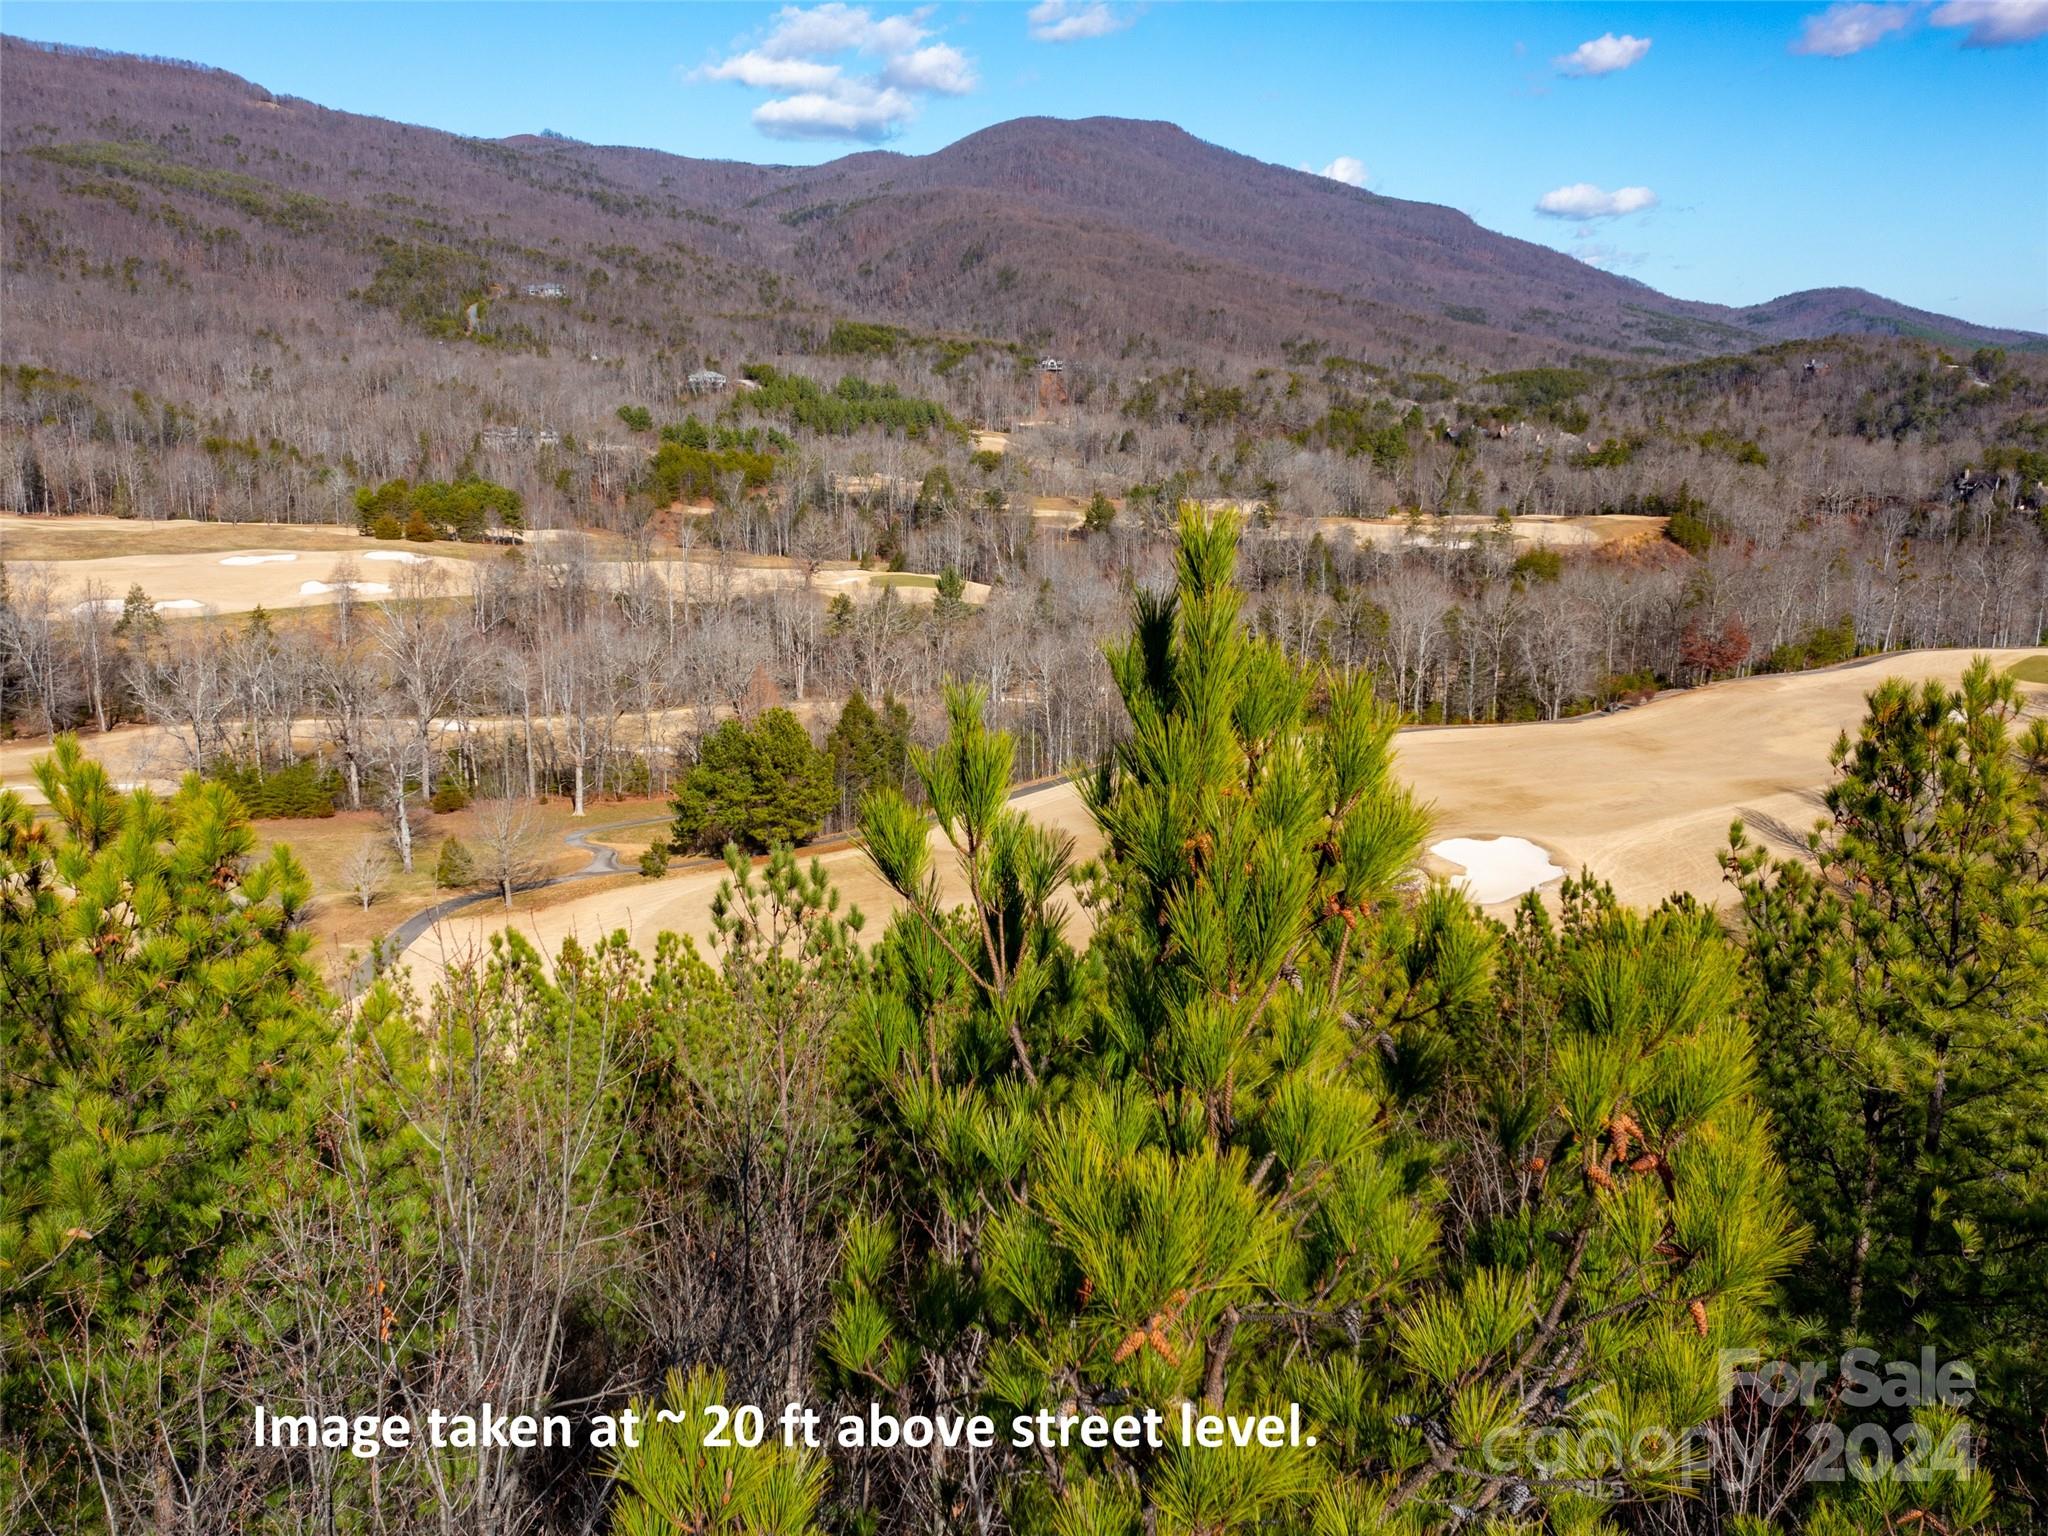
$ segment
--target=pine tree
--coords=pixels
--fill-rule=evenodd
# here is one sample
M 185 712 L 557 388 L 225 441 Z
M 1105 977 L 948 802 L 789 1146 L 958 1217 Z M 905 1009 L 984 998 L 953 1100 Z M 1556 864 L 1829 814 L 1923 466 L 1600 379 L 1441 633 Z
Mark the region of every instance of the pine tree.
M 908 772 L 910 721 L 908 711 L 894 696 L 886 696 L 878 713 L 857 688 L 848 698 L 823 748 L 832 763 L 833 778 L 841 815 L 849 815 L 871 791 L 885 787 L 902 788 Z
M 1839 1345 L 1871 1343 L 1911 1356 L 1925 1343 L 1975 1366 L 1994 1453 L 2022 1459 L 2041 1477 L 2039 1382 L 2048 1377 L 2048 1250 L 2041 1241 L 2048 1185 L 2048 846 L 2042 818 L 2048 736 L 2037 723 L 2020 738 L 2018 689 L 1979 659 L 1956 687 L 1886 680 L 1872 693 L 1859 731 L 1838 741 L 1825 821 L 1810 843 L 1814 860 L 1774 859 L 1737 824 L 1725 865 L 1741 896 L 1745 958 L 1768 1095 L 1801 1212 L 1818 1235 L 1816 1258 L 1794 1280 L 1795 1303 L 1826 1320 Z
M 616 1510 L 611 1528 L 625 1536 L 810 1536 L 822 1530 L 817 1511 L 825 1490 L 826 1468 L 822 1457 L 775 1444 L 751 1449 L 732 1443 L 710 1448 L 702 1443 L 705 1427 L 714 1422 L 707 1410 L 728 1404 L 723 1375 L 700 1369 L 687 1376 L 672 1372 L 660 1405 L 642 1405 L 648 1426 L 639 1445 L 618 1454 L 613 1475 L 629 1491 Z
M 164 1488 L 196 1464 L 207 1426 L 231 1413 L 220 1384 L 250 1321 L 239 1285 L 265 1244 L 274 1170 L 306 1136 L 332 1067 L 332 1031 L 299 918 L 311 893 L 306 874 L 283 847 L 255 861 L 252 832 L 231 790 L 189 776 L 175 797 L 120 793 L 68 735 L 34 769 L 54 820 L 39 821 L 15 791 L 0 792 L 0 1131 L 0 1388 L 8 1430 L 61 1479 L 76 1474 L 91 1519 Z
M 755 852 L 801 843 L 816 835 L 833 803 L 832 760 L 814 746 L 801 723 L 785 708 L 766 709 L 750 727 L 738 720 L 727 720 L 704 743 L 696 763 L 673 797 L 672 845 L 679 850 L 721 851 L 729 842 Z
M 1573 1477 L 1654 1494 L 1692 1476 L 1678 1438 L 1717 1411 L 1716 1348 L 1758 1338 L 1757 1305 L 1797 1245 L 1749 1086 L 1749 1042 L 1733 1012 L 1733 966 L 1699 913 L 1607 917 L 1539 948 L 1557 1023 L 1541 1046 L 1517 1055 L 1521 1098 L 1491 1157 L 1502 1195 L 1476 1210 L 1446 1186 L 1459 1165 L 1433 1137 L 1498 1084 L 1475 1069 L 1483 1044 L 1503 1068 L 1496 933 L 1460 896 L 1411 875 L 1428 818 L 1391 772 L 1392 715 L 1359 679 L 1307 670 L 1241 628 L 1233 523 L 1184 514 L 1175 593 L 1136 598 L 1132 639 L 1109 655 L 1131 735 L 1087 789 L 1108 850 L 1079 891 L 1097 926 L 1085 959 L 1060 938 L 1067 850 L 1003 805 L 1010 745 L 981 724 L 978 696 L 955 693 L 948 745 L 917 763 L 970 899 L 945 909 L 921 824 L 896 796 L 867 802 L 862 837 L 879 870 L 908 902 L 877 955 L 881 992 L 849 1022 L 874 1181 L 896 1197 L 853 1225 L 826 1354 L 843 1390 L 916 1406 L 970 1399 L 999 1414 L 1058 1409 L 1309 1409 L 1321 1443 L 1285 1451 L 1058 1451 L 1020 1458 L 998 1488 L 942 1456 L 894 1471 L 944 1507 L 993 1500 L 1021 1531 L 1218 1531 L 1274 1521 L 1329 1530 L 1417 1529 L 1462 1508 L 1579 1513 L 1532 1465 L 1531 1436 L 1553 1424 L 1575 1435 Z
M 457 837 L 450 835 L 441 844 L 434 870 L 434 883 L 440 889 L 460 889 L 474 884 L 477 878 L 475 861 L 468 847 Z

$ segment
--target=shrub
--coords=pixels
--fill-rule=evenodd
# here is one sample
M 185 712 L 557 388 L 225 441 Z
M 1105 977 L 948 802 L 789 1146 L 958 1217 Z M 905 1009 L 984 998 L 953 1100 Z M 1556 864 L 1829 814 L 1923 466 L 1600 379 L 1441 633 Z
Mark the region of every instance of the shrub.
M 434 878 L 437 888 L 452 889 L 465 887 L 475 882 L 475 863 L 467 847 L 457 838 L 450 836 L 441 846 L 434 870 Z
M 456 779 L 443 779 L 429 800 L 430 808 L 437 814 L 447 814 L 461 810 L 470 803 L 471 797 L 467 787 Z
M 651 879 L 659 878 L 667 872 L 670 860 L 669 846 L 664 842 L 656 842 L 644 851 L 637 863 L 641 876 Z
M 232 789 L 251 819 L 300 819 L 332 817 L 335 813 L 335 797 L 341 787 L 338 773 L 322 767 L 317 759 L 307 758 L 268 774 L 258 767 L 225 762 L 215 764 L 205 776 Z

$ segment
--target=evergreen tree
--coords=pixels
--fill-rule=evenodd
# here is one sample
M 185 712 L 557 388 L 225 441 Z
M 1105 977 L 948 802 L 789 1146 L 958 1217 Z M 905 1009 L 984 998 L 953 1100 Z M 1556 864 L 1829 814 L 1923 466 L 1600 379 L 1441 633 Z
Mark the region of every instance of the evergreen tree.
M 1979 659 L 1957 687 L 1886 680 L 1872 693 L 1859 731 L 1838 741 L 1825 821 L 1811 841 L 1812 860 L 1774 859 L 1737 824 L 1725 865 L 1741 896 L 1744 949 L 1768 1095 L 1799 1207 L 1817 1235 L 1816 1258 L 1791 1281 L 1794 1304 L 1826 1322 L 1838 1346 L 1870 1343 L 1911 1357 L 1924 1344 L 1976 1368 L 1994 1454 L 2023 1460 L 2037 1486 L 2042 1475 L 2041 1386 L 2048 1373 L 2048 1079 L 2048 845 L 2042 821 L 2048 734 L 2038 722 L 2020 737 L 2018 689 Z
M 229 789 L 190 777 L 174 798 L 118 791 L 67 735 L 34 768 L 53 819 L 41 822 L 13 790 L 0 795 L 0 1137 L 0 1419 L 58 1479 L 75 1476 L 86 1518 L 129 1529 L 137 1496 L 164 1510 L 172 1488 L 204 1458 L 206 1429 L 231 1413 L 219 1381 L 250 1321 L 239 1284 L 264 1246 L 275 1170 L 305 1138 L 333 1060 L 324 996 L 297 923 L 310 894 L 308 877 L 284 847 L 255 862 L 252 831 Z
M 1391 774 L 1392 717 L 1360 679 L 1309 672 L 1241 627 L 1233 522 L 1184 515 L 1175 593 L 1136 598 L 1132 639 L 1110 655 L 1132 732 L 1088 789 L 1108 850 L 1079 893 L 1097 927 L 1085 961 L 1059 937 L 1067 848 L 1004 806 L 1010 744 L 981 725 L 979 697 L 956 692 L 947 746 L 916 761 L 935 815 L 961 866 L 967 906 L 944 909 L 920 820 L 888 793 L 863 807 L 863 843 L 906 903 L 876 958 L 882 987 L 850 1021 L 853 1074 L 875 1185 L 894 1197 L 853 1224 L 826 1356 L 844 1390 L 921 1408 L 968 1399 L 999 1413 L 1308 1407 L 1320 1444 L 1288 1450 L 1063 1450 L 1015 1460 L 1000 1483 L 945 1455 L 890 1469 L 911 1496 L 1032 1531 L 1220 1531 L 1269 1522 L 1333 1531 L 1416 1530 L 1477 1509 L 1578 1521 L 1587 1483 L 1653 1496 L 1694 1477 L 1678 1437 L 1718 1411 L 1716 1350 L 1759 1338 L 1758 1306 L 1797 1245 L 1749 1086 L 1749 1041 L 1733 1013 L 1733 968 L 1700 914 L 1614 915 L 1549 942 L 1556 1027 L 1519 1055 L 1520 1099 L 1496 1138 L 1495 1167 L 1518 1166 L 1489 1206 L 1447 1183 L 1460 1165 L 1434 1137 L 1495 1084 L 1468 1070 L 1500 999 L 1495 932 L 1457 894 L 1411 880 L 1427 817 Z M 1534 1466 L 1531 1437 L 1551 1426 L 1569 1433 L 1573 1464 L 1561 1475 Z
M 20 464 L 19 479 L 21 494 L 19 510 L 27 514 L 40 514 L 49 510 L 48 485 L 32 443 L 24 446 Z
M 886 696 L 879 714 L 857 688 L 848 698 L 832 731 L 828 735 L 824 749 L 831 761 L 835 788 L 841 815 L 849 815 L 870 792 L 884 787 L 903 788 L 909 770 L 910 720 L 908 709 L 892 695 Z
M 452 835 L 442 842 L 434 868 L 434 881 L 436 886 L 443 889 L 459 889 L 476 883 L 475 861 L 468 847 L 458 838 Z
M 713 1448 L 703 1444 L 703 1426 L 712 1423 L 709 1408 L 730 1403 L 721 1373 L 699 1370 L 688 1375 L 671 1373 L 660 1405 L 643 1405 L 648 1427 L 640 1444 L 618 1454 L 614 1475 L 629 1492 L 617 1509 L 611 1528 L 625 1536 L 815 1536 L 823 1530 L 817 1513 L 827 1482 L 823 1457 L 773 1444 L 751 1450 L 730 1442 Z
M 813 745 L 802 724 L 786 708 L 767 709 L 751 727 L 737 720 L 727 720 L 705 742 L 694 765 L 673 796 L 672 845 L 679 851 L 717 852 L 730 842 L 757 853 L 780 844 L 795 845 L 815 836 L 831 806 L 834 794 L 832 760 Z
M 161 615 L 157 613 L 154 603 L 140 583 L 133 583 L 124 597 L 121 616 L 114 626 L 113 634 L 136 646 L 161 637 L 164 625 Z

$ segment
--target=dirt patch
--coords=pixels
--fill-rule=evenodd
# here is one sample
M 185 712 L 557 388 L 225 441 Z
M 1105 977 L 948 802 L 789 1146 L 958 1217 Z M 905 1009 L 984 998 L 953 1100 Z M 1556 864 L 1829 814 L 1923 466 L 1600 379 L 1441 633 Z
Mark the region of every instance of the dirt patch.
M 1467 547 L 1481 535 L 1502 527 L 1498 519 L 1488 517 L 1452 516 L 1444 517 L 1355 519 L 1351 518 L 1319 518 L 1312 525 L 1327 537 L 1348 537 L 1360 545 L 1430 547 L 1448 542 L 1455 547 Z M 1661 537 L 1666 519 L 1639 515 L 1571 517 L 1529 516 L 1511 519 L 1506 526 L 1515 543 L 1563 548 L 1617 547 Z

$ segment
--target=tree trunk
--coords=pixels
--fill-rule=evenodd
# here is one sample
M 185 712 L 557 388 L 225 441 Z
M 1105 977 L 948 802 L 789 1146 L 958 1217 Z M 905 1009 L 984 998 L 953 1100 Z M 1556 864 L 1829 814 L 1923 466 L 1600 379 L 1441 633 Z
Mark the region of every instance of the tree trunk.
M 1944 1125 L 1946 1089 L 1946 1059 L 1950 1042 L 1945 1037 L 1937 1042 L 1933 1077 L 1929 1088 L 1926 1126 L 1920 1151 L 1912 1235 L 1912 1262 L 1906 1288 L 1910 1292 L 1917 1290 L 1924 1261 L 1931 1246 L 1934 1198 L 1937 1181 L 1935 1162 L 1939 1152 Z
M 405 785 L 405 767 L 402 754 L 399 759 L 395 786 L 396 804 L 395 809 L 399 849 L 403 870 L 409 874 L 413 872 L 413 843 Z

